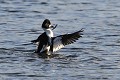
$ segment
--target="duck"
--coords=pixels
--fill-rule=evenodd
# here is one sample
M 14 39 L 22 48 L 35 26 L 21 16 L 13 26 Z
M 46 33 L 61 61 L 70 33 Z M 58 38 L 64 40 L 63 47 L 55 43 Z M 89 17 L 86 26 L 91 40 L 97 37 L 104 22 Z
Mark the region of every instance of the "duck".
M 31 41 L 32 43 L 36 43 L 37 44 L 37 48 L 35 52 L 36 53 L 41 57 L 47 58 L 46 57 L 54 55 L 54 51 L 55 52 L 59 50 L 67 45 L 71 44 L 75 42 L 80 38 L 81 38 L 83 34 L 82 32 L 84 31 L 83 28 L 78 31 L 68 34 L 63 34 L 58 36 L 54 36 L 53 31 L 56 27 L 58 25 L 53 26 L 52 24 L 51 26 L 51 23 L 49 19 L 45 19 L 42 24 L 42 26 L 41 26 L 44 31 L 41 35 L 39 35 L 37 39 Z

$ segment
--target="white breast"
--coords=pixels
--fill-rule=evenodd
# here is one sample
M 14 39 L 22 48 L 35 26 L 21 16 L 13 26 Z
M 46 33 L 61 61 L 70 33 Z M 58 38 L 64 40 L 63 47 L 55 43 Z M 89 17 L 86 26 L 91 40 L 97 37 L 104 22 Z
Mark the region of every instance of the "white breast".
M 53 33 L 51 29 L 44 29 L 43 27 L 43 29 L 47 34 L 47 36 L 51 38 L 52 36 L 53 38 Z

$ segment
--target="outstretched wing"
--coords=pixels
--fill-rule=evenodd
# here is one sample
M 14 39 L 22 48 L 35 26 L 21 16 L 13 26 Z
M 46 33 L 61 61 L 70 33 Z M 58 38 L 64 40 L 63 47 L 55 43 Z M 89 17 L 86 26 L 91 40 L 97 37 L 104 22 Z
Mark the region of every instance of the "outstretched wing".
M 52 41 L 53 41 L 53 46 L 52 44 L 53 50 L 52 51 L 54 52 L 62 48 L 66 45 L 76 42 L 77 39 L 78 41 L 78 38 L 82 37 L 82 33 L 80 33 L 84 31 L 83 30 L 82 28 L 81 30 L 70 34 L 66 34 L 55 37 L 54 37 Z

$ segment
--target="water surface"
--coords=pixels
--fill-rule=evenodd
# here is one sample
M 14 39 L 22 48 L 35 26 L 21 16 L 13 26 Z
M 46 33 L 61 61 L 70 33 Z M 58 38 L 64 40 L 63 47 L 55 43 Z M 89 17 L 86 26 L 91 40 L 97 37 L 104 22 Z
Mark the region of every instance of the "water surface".
M 60 80 L 120 80 L 120 4 L 119 0 L 58 0 L 60 1 L 52 0 L 1 0 L 0 3 L 0 79 L 3 80 Z M 37 57 L 34 53 L 35 48 L 36 48 L 34 44 L 29 44 L 31 40 L 35 39 L 44 31 L 41 29 L 41 25 L 44 19 L 49 18 L 53 24 L 58 24 L 58 27 L 54 30 L 55 36 L 62 34 L 69 33 L 79 30 L 84 27 L 84 33 L 83 37 L 73 44 L 67 46 L 56 53 L 62 56 L 49 59 L 42 59 Z

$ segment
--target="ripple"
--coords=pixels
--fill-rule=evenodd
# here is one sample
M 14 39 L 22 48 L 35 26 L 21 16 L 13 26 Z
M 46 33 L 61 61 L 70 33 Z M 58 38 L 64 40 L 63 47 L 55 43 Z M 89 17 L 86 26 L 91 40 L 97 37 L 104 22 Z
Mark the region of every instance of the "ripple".
M 57 12 L 48 12 L 45 14 L 57 14 Z
M 117 65 L 113 65 L 111 64 L 109 65 L 100 65 L 99 67 L 102 69 L 113 69 L 111 70 L 118 69 L 119 71 L 120 68 L 116 68 L 115 66 Z
M 43 75 L 33 75 L 35 74 L 31 75 L 23 74 L 14 75 L 17 77 L 33 77 L 31 78 L 36 77 L 49 77 L 51 76 Z
M 8 23 L 0 23 L 0 25 L 4 25 Z
M 92 57 L 81 61 L 84 62 L 88 62 L 93 63 L 95 61 L 105 61 L 105 59 L 93 56 Z
M 37 11 L 33 11 L 32 12 L 37 13 L 41 13 L 43 12 Z
M 110 23 L 112 24 L 108 24 L 106 25 L 113 26 L 120 26 L 120 24 L 114 24 Z
M 15 13 L 20 12 L 22 11 L 16 10 L 5 10 L 12 13 Z
M 15 76 L 19 75 L 23 73 L 0 73 L 0 75 L 12 76 L 13 76 L 17 77 Z
M 87 4 L 91 5 L 94 3 L 87 2 L 83 2 L 80 4 L 89 5 Z
M 49 3 L 46 2 L 42 2 L 39 4 L 45 5 Z
M 103 46 L 118 46 L 119 48 L 120 44 L 107 44 Z
M 64 0 L 59 1 L 51 0 L 47 1 L 35 0 L 0 0 L 0 19 L 1 17 L 0 27 L 1 31 L 0 32 L 0 60 L 1 65 L 0 66 L 0 75 L 3 79 L 9 79 L 13 80 L 18 79 L 26 79 L 37 80 L 42 79 L 42 80 L 46 79 L 50 80 L 54 79 L 55 80 L 59 79 L 64 80 L 70 79 L 71 80 L 102 80 L 100 79 L 109 80 L 119 80 L 119 74 L 120 68 L 119 64 L 120 58 L 119 52 L 120 42 L 119 35 L 120 29 L 119 18 L 120 20 L 119 11 L 119 0 L 94 0 L 90 1 L 86 0 L 75 0 L 77 1 L 69 0 L 70 1 Z M 49 18 L 52 24 L 60 24 L 54 31 L 58 36 L 62 32 L 66 33 L 67 32 L 71 32 L 82 27 L 86 29 L 83 38 L 79 39 L 77 43 L 69 45 L 54 54 L 58 55 L 48 59 L 39 58 L 34 52 L 36 50 L 35 46 L 29 42 L 43 32 L 43 31 L 39 26 L 45 18 Z

